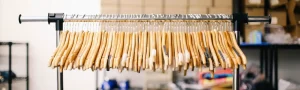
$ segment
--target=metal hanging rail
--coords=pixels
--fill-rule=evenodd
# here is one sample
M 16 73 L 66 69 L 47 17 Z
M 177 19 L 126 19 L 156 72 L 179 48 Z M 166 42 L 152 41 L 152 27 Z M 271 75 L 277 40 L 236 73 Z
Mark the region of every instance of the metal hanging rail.
M 65 21 L 80 20 L 94 20 L 92 21 L 99 20 L 237 20 L 241 18 L 242 18 L 248 22 L 270 22 L 270 16 L 249 16 L 246 14 L 235 14 L 231 15 L 221 14 L 109 14 L 89 15 L 74 15 L 76 14 L 70 15 L 65 15 L 62 13 L 51 13 L 53 14 L 48 14 L 48 16 L 25 16 L 19 15 L 19 23 L 26 22 L 50 22 L 53 20 L 61 20 L 61 19 Z
M 259 22 L 265 22 L 270 23 L 271 21 L 271 16 L 248 16 L 247 14 L 243 13 L 238 13 L 230 15 L 222 14 L 108 14 L 88 15 L 75 15 L 77 14 L 70 15 L 66 15 L 63 13 L 48 13 L 48 16 L 37 16 L 39 17 L 31 16 L 23 16 L 20 14 L 18 18 L 20 24 L 23 22 L 42 22 L 55 23 L 56 25 L 57 35 L 56 33 L 57 45 L 60 31 L 63 30 L 63 22 L 78 21 L 89 21 L 108 20 L 231 20 L 235 28 L 237 25 L 237 23 Z M 234 90 L 238 90 L 239 88 L 239 76 L 238 69 L 235 69 L 233 73 L 234 77 L 233 84 L 233 88 Z M 59 73 L 57 78 L 58 90 L 63 90 L 63 73 Z M 239 40 L 239 33 L 237 29 L 233 29 L 236 33 L 237 39 L 237 43 Z

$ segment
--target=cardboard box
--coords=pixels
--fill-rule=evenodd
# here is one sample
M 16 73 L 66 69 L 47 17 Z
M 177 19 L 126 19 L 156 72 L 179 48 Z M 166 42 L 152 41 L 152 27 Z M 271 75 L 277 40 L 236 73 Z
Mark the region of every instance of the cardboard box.
M 232 8 L 225 8 L 215 7 L 211 7 L 213 8 L 209 8 L 208 12 L 209 10 L 209 14 L 232 14 Z
M 189 1 L 185 0 L 165 0 L 165 7 L 187 7 L 187 2 Z
M 189 0 L 189 4 L 187 5 L 192 6 L 205 7 L 212 7 L 213 5 L 213 0 Z
M 296 28 L 297 33 L 297 37 L 300 38 L 300 25 L 297 25 Z
M 292 0 L 288 2 L 287 7 L 288 16 L 289 18 L 288 17 L 290 24 L 290 25 L 295 26 L 297 23 L 295 16 L 294 9 L 295 11 L 296 4 L 295 0 Z
M 101 0 L 101 5 L 114 4 L 118 4 L 119 2 L 119 0 Z
M 273 11 L 269 10 L 269 13 L 272 17 L 271 24 L 275 24 L 285 26 L 287 25 L 287 14 L 285 10 L 271 10 Z
M 144 3 L 145 7 L 152 6 L 162 6 L 163 5 L 163 1 L 165 0 L 144 0 Z
M 300 7 L 300 0 L 296 0 L 296 6 L 299 7 Z
M 248 43 L 254 43 L 252 42 L 251 42 L 250 35 L 251 32 L 257 30 L 261 32 L 262 34 L 266 33 L 264 31 L 264 25 L 260 24 L 261 25 L 245 25 L 245 36 L 244 37 L 246 42 Z
M 247 8 L 246 7 L 245 12 L 248 13 L 249 16 L 264 16 L 264 8 Z
M 187 12 L 187 8 L 173 7 L 168 7 L 164 8 L 164 13 L 167 14 L 186 14 Z
M 208 12 L 208 8 L 204 7 L 189 7 L 188 14 L 207 14 Z
M 143 5 L 142 2 L 144 0 L 120 0 L 120 5 L 123 6 L 123 5 L 126 6 L 142 6 Z
M 264 0 L 245 0 L 245 3 L 246 7 L 251 7 L 255 6 L 256 7 L 260 7 L 264 6 Z
M 163 12 L 163 8 L 161 7 L 145 7 L 144 10 L 144 14 L 162 14 Z
M 121 6 L 120 10 L 120 14 L 141 14 L 142 12 L 142 7 L 140 6 Z
M 214 7 L 232 7 L 232 0 L 214 0 Z
M 115 6 L 102 6 L 101 11 L 102 14 L 118 14 L 119 12 L 119 8 Z
M 284 5 L 288 3 L 288 0 L 270 0 L 270 5 L 271 7 L 275 7 Z

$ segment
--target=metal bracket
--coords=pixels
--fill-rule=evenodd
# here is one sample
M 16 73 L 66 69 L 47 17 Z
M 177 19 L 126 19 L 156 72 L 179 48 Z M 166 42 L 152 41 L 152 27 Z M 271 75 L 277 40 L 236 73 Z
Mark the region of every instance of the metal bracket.
M 48 13 L 48 24 L 51 24 L 49 23 L 54 22 L 56 25 L 56 30 L 58 31 L 62 31 L 63 27 L 63 21 L 64 23 L 63 16 L 64 18 L 64 13 Z

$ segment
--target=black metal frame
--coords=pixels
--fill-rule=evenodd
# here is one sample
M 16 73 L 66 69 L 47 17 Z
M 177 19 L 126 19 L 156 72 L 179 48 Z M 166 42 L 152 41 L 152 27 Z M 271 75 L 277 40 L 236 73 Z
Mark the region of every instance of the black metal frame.
M 29 90 L 29 43 L 23 43 L 7 42 L 0 42 L 0 45 L 8 45 L 9 47 L 8 54 L 9 52 L 8 59 L 9 62 L 8 66 L 9 64 L 8 68 L 9 66 L 8 70 L 9 74 L 7 75 L 9 75 L 8 82 L 8 90 L 12 90 L 12 77 L 11 79 L 12 71 L 12 45 L 21 44 L 25 44 L 26 46 L 26 78 L 25 76 L 26 82 L 26 90 Z

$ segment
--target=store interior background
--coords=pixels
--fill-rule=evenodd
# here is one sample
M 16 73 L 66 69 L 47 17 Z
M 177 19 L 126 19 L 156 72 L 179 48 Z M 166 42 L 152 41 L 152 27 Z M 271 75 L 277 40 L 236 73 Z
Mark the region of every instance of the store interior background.
M 101 6 L 101 0 L 0 0 L 0 41 L 8 41 L 25 42 L 29 42 L 30 46 L 29 48 L 30 54 L 29 72 L 30 78 L 30 90 L 56 90 L 56 69 L 52 69 L 47 66 L 49 58 L 52 54 L 55 49 L 56 44 L 55 43 L 55 27 L 53 24 L 49 25 L 46 23 L 29 23 L 19 24 L 17 18 L 19 14 L 31 16 L 46 16 L 47 13 L 52 12 L 61 12 L 69 14 L 97 14 L 101 12 L 105 12 L 107 11 L 102 11 L 105 6 Z M 300 50 L 294 50 L 279 50 L 279 57 L 278 68 L 279 79 L 283 79 L 290 80 L 296 83 L 300 84 L 299 72 L 299 56 Z M 95 72 L 89 71 L 81 71 L 76 70 L 72 71 L 68 71 L 64 72 L 64 86 L 65 90 L 94 90 L 96 86 L 95 79 L 96 79 Z M 142 87 L 144 84 L 145 72 L 138 73 L 132 72 L 124 72 L 120 74 L 116 71 L 110 71 L 105 74 L 109 77 L 112 77 L 120 79 L 131 79 L 131 85 L 137 87 Z M 24 64 L 25 50 L 24 46 L 15 45 L 12 51 L 13 53 L 13 70 L 16 74 L 20 76 L 25 75 L 25 68 Z M 254 50 L 246 49 L 242 50 L 246 54 L 249 64 L 254 64 L 259 65 L 259 50 L 253 49 Z M 0 46 L 0 70 L 4 70 L 7 69 L 7 54 L 8 48 L 5 46 Z M 100 71 L 99 76 L 99 84 L 103 79 L 103 73 L 104 72 Z M 196 74 L 192 72 L 188 72 L 188 76 L 192 76 Z M 14 88 L 20 88 L 18 90 L 23 90 L 23 88 L 18 86 L 14 86 Z M 176 8 L 180 9 L 180 6 L 175 6 Z M 134 0 L 128 0 L 131 1 L 136 1 Z M 172 13 L 176 12 L 170 11 Z

